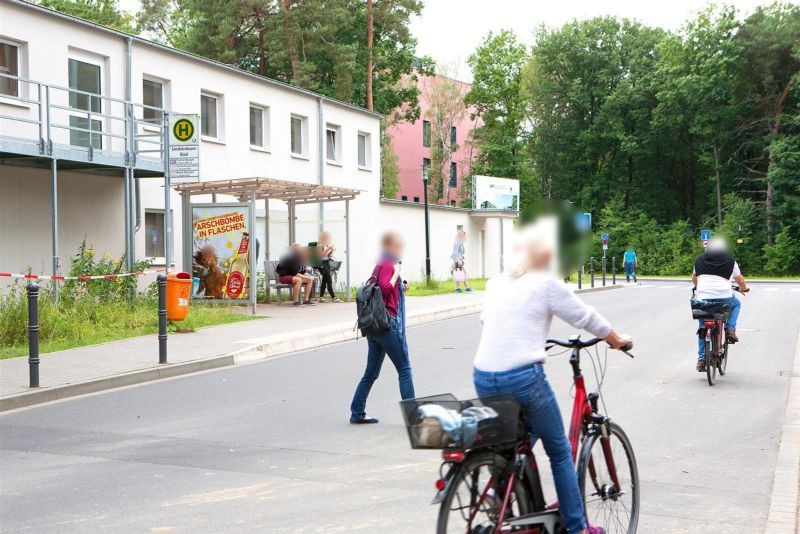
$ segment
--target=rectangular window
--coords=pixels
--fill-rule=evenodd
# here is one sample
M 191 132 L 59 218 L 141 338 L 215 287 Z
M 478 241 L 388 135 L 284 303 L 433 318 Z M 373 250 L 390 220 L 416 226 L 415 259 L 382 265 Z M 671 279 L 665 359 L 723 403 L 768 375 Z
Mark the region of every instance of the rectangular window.
M 164 216 L 164 210 L 145 210 L 145 256 L 149 258 L 155 258 L 155 263 L 159 263 L 163 264 L 165 260 Z
M 407 201 L 408 199 L 409 198 L 405 195 L 402 195 L 401 198 L 402 201 Z
M 162 82 L 148 79 L 143 79 L 143 98 L 142 103 L 146 106 L 150 107 L 143 107 L 143 119 L 148 122 L 155 123 L 161 123 L 162 119 L 162 110 L 164 106 L 164 87 Z
M 264 147 L 264 113 L 261 108 L 250 106 L 250 146 Z
M 457 185 L 457 165 L 455 162 L 451 162 L 450 165 L 449 182 L 449 186 L 452 187 L 456 187 Z
M 423 147 L 431 147 L 431 124 L 429 121 L 423 120 Z
M 201 135 L 212 138 L 217 139 L 218 137 L 218 98 L 209 94 L 201 94 Z
M 419 197 L 415 197 L 417 196 L 413 197 L 413 202 L 417 203 L 421 202 L 420 201 Z
M 90 95 L 100 95 L 102 83 L 102 70 L 100 65 L 90 63 L 74 59 L 68 59 L 68 78 L 69 88 L 74 90 L 69 93 L 69 104 L 72 109 L 95 113 L 102 113 L 101 99 Z M 91 147 L 98 149 L 102 148 L 102 120 L 89 119 L 89 112 L 79 114 L 71 114 L 69 118 L 70 130 L 70 144 L 74 146 Z
M 457 144 L 457 130 L 455 126 L 451 126 L 450 133 L 450 145 L 452 146 Z
M 369 169 L 371 166 L 371 156 L 370 135 L 366 133 L 360 132 L 358 134 L 358 167 L 364 169 Z
M 326 157 L 329 162 L 341 163 L 341 127 L 336 125 L 328 124 L 326 128 Z
M 292 154 L 303 156 L 307 156 L 307 134 L 306 130 L 307 122 L 307 118 L 302 116 L 292 115 L 291 120 L 291 150 Z
M 429 174 L 431 165 L 431 160 L 428 158 L 423 158 L 422 166 L 423 168 L 423 176 L 428 176 L 426 177 L 430 178 Z
M 2 75 L 13 76 L 19 76 L 19 46 L 6 42 L 0 41 L 0 95 L 6 95 L 16 97 L 20 96 L 19 91 L 19 81 L 5 77 Z

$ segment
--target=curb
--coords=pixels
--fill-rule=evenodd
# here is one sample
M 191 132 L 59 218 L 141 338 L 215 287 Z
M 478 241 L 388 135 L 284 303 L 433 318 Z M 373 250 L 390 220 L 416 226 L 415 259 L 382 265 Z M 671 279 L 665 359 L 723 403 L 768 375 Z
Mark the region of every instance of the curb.
M 232 365 L 234 361 L 233 355 L 224 355 L 198 360 L 171 364 L 167 364 L 162 367 L 149 368 L 87 381 L 40 389 L 0 399 L 0 412 L 6 411 L 75 396 L 98 392 L 171 377 Z
M 784 421 L 782 427 L 780 446 L 778 453 L 765 532 L 769 534 L 796 534 L 800 528 L 800 342 L 800 334 L 797 342 Z
M 298 331 L 284 335 L 272 336 L 265 341 L 218 356 L 138 370 L 116 375 L 98 378 L 87 381 L 45 388 L 6 397 L 0 399 L 0 413 L 7 411 L 75 396 L 98 392 L 127 386 L 229 366 L 262 360 L 298 351 L 307 350 L 345 341 L 358 339 L 352 322 L 336 324 L 324 329 Z M 446 305 L 422 310 L 407 317 L 407 326 L 413 326 L 480 313 L 483 303 L 474 303 L 454 307 Z M 576 289 L 575 293 L 585 293 L 624 288 L 624 285 Z
M 660 282 L 682 282 L 691 283 L 690 275 L 685 277 L 665 277 L 661 278 L 639 277 L 637 279 L 641 281 Z M 757 279 L 747 279 L 747 284 L 775 283 L 773 284 L 800 284 L 800 280 L 794 280 L 778 279 L 772 280 L 755 278 Z

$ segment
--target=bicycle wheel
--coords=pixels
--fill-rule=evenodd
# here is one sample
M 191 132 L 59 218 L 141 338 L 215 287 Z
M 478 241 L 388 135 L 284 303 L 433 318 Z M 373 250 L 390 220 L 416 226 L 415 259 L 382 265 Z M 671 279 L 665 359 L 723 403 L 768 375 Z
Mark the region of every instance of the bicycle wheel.
M 460 534 L 478 532 L 492 533 L 496 531 L 498 518 L 507 486 L 500 480 L 507 474 L 508 460 L 499 454 L 487 451 L 466 459 L 459 468 L 446 493 L 440 506 L 437 528 L 437 534 Z M 504 523 L 511 518 L 530 513 L 532 508 L 528 495 L 522 483 L 517 480 L 504 517 Z M 500 532 L 511 532 L 516 529 L 505 527 Z
M 604 527 L 607 533 L 623 534 L 634 534 L 637 528 L 639 516 L 640 494 L 638 469 L 631 443 L 621 427 L 612 422 L 608 424 L 609 437 L 604 439 L 599 432 L 586 437 L 582 445 L 578 466 L 579 487 L 583 497 L 587 519 L 591 525 Z M 611 475 L 613 465 L 616 476 Z
M 724 376 L 726 372 L 729 345 L 728 344 L 727 337 L 723 344 L 723 348 L 717 362 L 720 376 Z
M 715 381 L 717 368 L 716 341 L 714 340 L 715 332 L 712 332 L 712 338 L 710 342 L 708 341 L 705 342 L 705 358 L 707 379 L 710 386 L 713 386 Z

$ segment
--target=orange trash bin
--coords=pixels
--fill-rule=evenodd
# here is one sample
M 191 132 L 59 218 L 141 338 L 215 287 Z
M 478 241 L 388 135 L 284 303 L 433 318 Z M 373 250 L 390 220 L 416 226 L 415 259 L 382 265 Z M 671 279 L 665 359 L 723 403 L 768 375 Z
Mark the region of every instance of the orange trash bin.
M 180 321 L 185 319 L 188 313 L 192 282 L 192 277 L 190 273 L 186 272 L 168 273 L 166 284 L 166 293 L 167 319 L 170 321 Z

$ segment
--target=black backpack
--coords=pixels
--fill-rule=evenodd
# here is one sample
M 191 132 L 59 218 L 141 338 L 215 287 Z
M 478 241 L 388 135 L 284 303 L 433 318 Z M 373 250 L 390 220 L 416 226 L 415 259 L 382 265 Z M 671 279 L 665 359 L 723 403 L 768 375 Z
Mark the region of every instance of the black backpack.
M 360 286 L 356 293 L 357 318 L 356 328 L 360 329 L 363 336 L 384 333 L 390 329 L 389 317 L 377 279 L 378 267 L 373 274 L 364 285 Z

